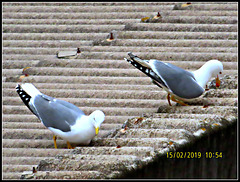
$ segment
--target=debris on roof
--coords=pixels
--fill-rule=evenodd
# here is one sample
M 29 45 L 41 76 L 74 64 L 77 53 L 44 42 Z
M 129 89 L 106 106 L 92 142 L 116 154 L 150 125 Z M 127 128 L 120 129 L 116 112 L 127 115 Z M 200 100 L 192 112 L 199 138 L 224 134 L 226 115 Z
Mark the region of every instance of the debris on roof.
M 75 51 L 57 51 L 56 55 L 58 57 L 56 58 L 63 59 L 76 59 L 81 52 L 80 48 L 76 48 L 78 49 Z
M 161 22 L 162 18 L 162 14 L 161 16 L 160 12 L 158 12 L 157 15 L 153 16 L 152 14 L 150 17 L 145 17 L 141 19 L 141 22 L 150 23 L 154 23 Z
M 189 3 L 179 3 L 174 5 L 173 10 L 185 10 L 192 9 L 192 5 L 193 7 L 192 3 L 188 2 Z

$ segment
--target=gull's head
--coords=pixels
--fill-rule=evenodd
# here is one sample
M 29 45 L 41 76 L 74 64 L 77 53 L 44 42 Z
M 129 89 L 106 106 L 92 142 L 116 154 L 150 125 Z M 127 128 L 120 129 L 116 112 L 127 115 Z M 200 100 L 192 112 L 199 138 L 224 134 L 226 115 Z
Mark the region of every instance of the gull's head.
M 212 77 L 216 77 L 220 74 L 222 74 L 223 70 L 223 65 L 220 61 L 216 60 L 211 60 L 209 61 L 205 64 L 209 67 L 211 74 L 212 72 Z
M 223 65 L 220 61 L 216 60 L 211 60 L 207 62 L 206 61 L 205 65 L 207 68 L 209 72 L 210 74 L 211 72 L 211 77 L 215 77 L 216 79 L 216 87 L 219 87 L 220 86 L 220 82 L 219 75 L 221 75 L 223 71 Z
M 90 114 L 90 118 L 94 126 L 96 135 L 98 134 L 101 123 L 103 122 L 105 118 L 105 114 L 101 111 L 99 110 L 97 110 L 95 111 Z
M 220 82 L 219 75 L 221 75 L 223 71 L 223 65 L 220 61 L 216 60 L 208 60 L 203 66 L 197 70 L 193 72 L 195 78 L 199 85 L 205 88 L 205 86 L 207 86 L 208 81 L 213 77 L 217 78 L 216 79 L 216 87 L 218 87 L 220 86 Z

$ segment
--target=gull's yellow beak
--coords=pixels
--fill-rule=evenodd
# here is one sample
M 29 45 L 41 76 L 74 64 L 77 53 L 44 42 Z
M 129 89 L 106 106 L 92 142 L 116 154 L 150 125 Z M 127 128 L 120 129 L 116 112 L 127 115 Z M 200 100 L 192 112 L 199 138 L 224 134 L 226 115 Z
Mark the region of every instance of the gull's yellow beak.
M 219 87 L 221 82 L 217 74 L 216 83 L 216 87 L 218 88 Z
M 184 3 L 186 4 L 182 4 L 181 7 L 183 8 L 188 6 L 192 4 L 190 3 Z
M 97 136 L 99 132 L 99 127 L 95 127 L 95 132 Z

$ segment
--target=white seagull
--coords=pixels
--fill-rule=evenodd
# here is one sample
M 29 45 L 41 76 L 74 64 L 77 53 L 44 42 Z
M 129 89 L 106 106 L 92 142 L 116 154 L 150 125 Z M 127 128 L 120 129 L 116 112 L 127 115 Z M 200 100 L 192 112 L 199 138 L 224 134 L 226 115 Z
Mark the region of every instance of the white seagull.
M 99 110 L 94 111 L 88 116 L 85 115 L 83 111 L 76 106 L 68 102 L 51 97 L 41 93 L 33 84 L 29 83 L 25 83 L 20 86 L 19 84 L 15 87 L 18 94 L 24 103 L 30 110 L 34 114 L 41 120 L 42 124 L 54 133 L 53 139 L 55 148 L 57 148 L 56 140 L 56 136 L 60 137 L 67 142 L 68 149 L 72 149 L 71 143 L 86 145 L 90 143 L 94 136 L 98 134 L 101 123 L 104 121 L 105 116 L 103 112 Z
M 130 51 L 128 54 L 131 59 L 123 58 L 148 76 L 152 78 L 153 82 L 154 83 L 168 92 L 167 98 L 170 106 L 171 106 L 170 99 L 182 105 L 188 105 L 182 101 L 191 101 L 196 98 L 202 95 L 206 88 L 208 82 L 212 77 L 216 77 L 216 87 L 220 86 L 219 74 L 222 74 L 223 69 L 223 65 L 220 61 L 216 60 L 211 60 L 205 63 L 202 67 L 197 70 L 192 72 L 188 71 L 169 63 L 165 63 L 158 60 L 152 59 L 148 60 L 144 60 L 133 54 Z

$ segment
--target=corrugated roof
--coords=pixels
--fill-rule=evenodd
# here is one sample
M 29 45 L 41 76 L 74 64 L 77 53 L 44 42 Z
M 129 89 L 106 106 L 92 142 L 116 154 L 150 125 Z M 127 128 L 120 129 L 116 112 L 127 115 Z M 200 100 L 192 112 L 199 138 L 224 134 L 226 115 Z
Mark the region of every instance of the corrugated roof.
M 3 25 L 3 68 L 2 72 L 3 84 L 3 179 L 19 179 L 24 171 L 31 171 L 24 178 L 73 179 L 88 179 L 113 178 L 121 176 L 122 172 L 134 169 L 155 159 L 156 155 L 162 155 L 205 134 L 207 135 L 216 129 L 235 122 L 237 117 L 238 91 L 237 49 L 238 37 L 237 33 L 238 17 L 237 2 L 218 2 L 192 3 L 191 8 L 184 10 L 172 10 L 176 3 L 150 2 L 96 2 L 62 3 L 24 2 L 18 3 L 4 2 L 3 7 L 2 19 Z M 100 109 L 106 114 L 106 118 L 100 129 L 99 136 L 95 137 L 90 146 L 77 147 L 73 150 L 68 150 L 65 141 L 57 139 L 58 149 L 54 149 L 51 131 L 45 128 L 37 118 L 28 109 L 22 102 L 14 89 L 24 67 L 30 67 L 28 77 L 24 78 L 22 82 L 31 82 L 44 94 L 71 102 L 88 114 L 96 109 Z M 217 90 L 213 85 L 192 106 L 169 106 L 166 97 L 167 93 L 152 83 L 151 79 L 128 63 L 124 59 L 129 51 L 145 59 L 156 59 L 174 64 L 188 70 L 196 70 L 207 61 L 211 59 L 218 59 L 223 63 L 224 69 L 221 86 Z M 78 46 L 81 50 L 81 54 L 75 59 L 56 59 L 56 52 L 60 50 L 75 50 Z M 160 22 L 154 23 L 146 23 L 140 22 L 141 18 L 148 16 L 155 16 L 157 12 L 161 13 L 162 18 Z M 115 39 L 111 42 L 107 42 L 106 38 L 112 31 Z M 38 166 L 37 173 L 32 174 L 32 168 Z

